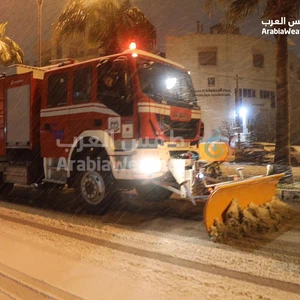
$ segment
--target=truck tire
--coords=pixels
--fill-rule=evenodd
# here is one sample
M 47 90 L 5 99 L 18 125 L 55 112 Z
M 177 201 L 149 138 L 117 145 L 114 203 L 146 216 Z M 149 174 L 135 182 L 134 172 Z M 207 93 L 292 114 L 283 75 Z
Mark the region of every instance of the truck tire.
M 0 194 L 4 196 L 7 196 L 12 189 L 13 189 L 14 185 L 14 183 L 4 182 L 3 179 L 3 174 L 1 171 L 0 176 Z
M 139 185 L 135 187 L 135 189 L 140 199 L 144 201 L 155 202 L 161 202 L 166 200 L 170 198 L 173 193 L 173 192 L 170 191 L 159 186 L 152 184 L 148 184 L 144 185 Z
M 113 181 L 112 175 L 110 172 L 88 171 L 83 172 L 79 172 L 75 175 L 76 177 L 74 185 L 76 200 L 78 200 L 82 208 L 88 212 L 100 214 L 106 213 L 111 207 L 113 203 L 117 201 L 120 196 L 120 192 L 116 190 Z
M 298 166 L 298 163 L 296 159 L 294 158 L 291 159 L 291 164 L 293 167 Z
M 5 182 L 1 184 L 0 187 L 0 194 L 4 196 L 7 196 L 13 188 L 14 187 L 14 183 L 11 183 Z

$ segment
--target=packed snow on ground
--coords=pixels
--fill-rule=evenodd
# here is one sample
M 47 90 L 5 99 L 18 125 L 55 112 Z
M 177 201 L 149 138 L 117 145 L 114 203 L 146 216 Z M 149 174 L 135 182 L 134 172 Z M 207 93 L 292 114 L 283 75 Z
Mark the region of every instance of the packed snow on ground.
M 247 236 L 254 236 L 260 234 L 264 235 L 278 231 L 285 222 L 292 220 L 297 213 L 295 210 L 285 203 L 281 202 L 278 198 L 274 197 L 268 202 L 259 206 L 253 203 L 243 209 L 239 208 L 238 201 L 234 199 L 231 203 L 226 213 L 224 221 L 216 220 L 210 231 L 211 239 L 216 242 L 223 242 L 231 238 L 239 238 Z

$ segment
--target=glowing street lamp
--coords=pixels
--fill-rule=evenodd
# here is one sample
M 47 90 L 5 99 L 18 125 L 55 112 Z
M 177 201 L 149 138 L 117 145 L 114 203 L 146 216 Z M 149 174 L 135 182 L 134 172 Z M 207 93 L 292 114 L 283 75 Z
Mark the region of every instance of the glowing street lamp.
M 38 14 L 38 66 L 41 67 L 42 63 L 42 55 L 41 38 L 42 32 L 41 34 L 42 26 L 42 8 L 43 0 L 37 0 Z
M 242 119 L 246 119 L 247 113 L 247 109 L 245 107 L 241 107 L 239 110 L 239 115 Z

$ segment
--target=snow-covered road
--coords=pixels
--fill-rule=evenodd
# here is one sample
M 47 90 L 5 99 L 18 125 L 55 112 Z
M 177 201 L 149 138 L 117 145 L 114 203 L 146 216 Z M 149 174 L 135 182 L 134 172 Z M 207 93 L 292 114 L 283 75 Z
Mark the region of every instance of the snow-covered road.
M 67 201 L 70 196 L 66 193 L 54 199 L 45 194 L 41 203 L 37 202 L 39 198 L 34 197 L 33 191 L 19 189 L 13 193 L 16 203 L 0 202 L 0 299 L 31 299 L 15 295 L 25 287 L 32 286 L 41 292 L 38 299 L 51 295 L 53 299 L 220 299 L 299 299 L 300 289 L 300 222 L 299 218 L 288 224 L 279 232 L 262 238 L 233 241 L 226 245 L 212 243 L 205 231 L 201 216 L 203 207 L 193 207 L 188 203 L 174 202 L 139 205 L 135 199 L 131 199 L 133 204 L 128 201 L 129 195 L 122 200 L 119 208 L 102 217 L 94 215 L 76 214 L 76 209 Z M 9 289 L 10 284 L 2 284 L 3 276 L 13 281 L 18 276 L 19 288 Z M 23 205 L 28 199 L 32 206 Z M 21 193 L 24 200 L 19 200 Z

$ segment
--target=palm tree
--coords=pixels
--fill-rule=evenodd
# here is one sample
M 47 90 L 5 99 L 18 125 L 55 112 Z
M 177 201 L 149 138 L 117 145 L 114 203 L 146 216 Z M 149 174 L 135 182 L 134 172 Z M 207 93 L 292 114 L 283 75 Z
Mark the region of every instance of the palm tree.
M 274 165 L 274 172 L 280 172 L 287 171 L 287 175 L 284 179 L 285 182 L 292 182 L 293 178 L 290 165 L 290 103 L 288 87 L 288 34 L 275 34 L 276 46 L 276 105 L 276 143 Z M 217 3 L 226 10 L 226 19 L 227 23 L 233 25 L 238 21 L 244 19 L 252 13 L 256 12 L 261 7 L 260 4 L 264 4 L 264 10 L 262 15 L 262 19 L 267 19 L 276 20 L 282 17 L 286 17 L 286 24 L 290 21 L 295 19 L 295 16 L 299 14 L 300 0 L 206 0 L 205 8 L 210 13 Z M 281 29 L 288 28 L 288 25 L 276 25 L 272 28 Z
M 155 28 L 146 17 L 143 12 L 136 7 L 132 5 L 130 0 L 69 0 L 64 10 L 60 15 L 54 29 L 54 40 L 57 41 L 71 37 L 84 35 L 90 44 L 99 47 L 101 54 L 106 55 L 120 52 L 127 48 L 130 42 L 134 40 L 140 49 L 151 50 L 156 42 L 156 32 Z
M 8 22 L 4 23 L 0 23 L 0 65 L 8 65 L 14 63 L 22 63 L 24 55 L 23 52 L 19 46 L 19 45 L 9 38 L 9 37 L 5 36 L 5 31 L 7 23 Z

